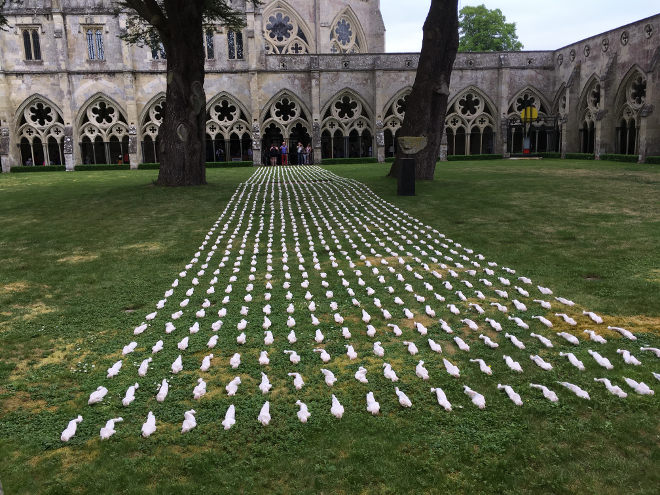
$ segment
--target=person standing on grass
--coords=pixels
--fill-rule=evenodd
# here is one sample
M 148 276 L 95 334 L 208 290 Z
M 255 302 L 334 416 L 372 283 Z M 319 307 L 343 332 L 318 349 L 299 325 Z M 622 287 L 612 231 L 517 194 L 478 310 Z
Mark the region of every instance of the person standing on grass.
M 303 165 L 304 163 L 304 150 L 303 146 L 301 142 L 298 142 L 297 147 L 297 161 L 298 165 Z
M 274 142 L 271 146 L 269 151 L 270 163 L 271 166 L 276 166 L 278 157 L 280 155 L 280 151 L 278 147 L 277 147 Z
M 281 156 L 281 164 L 284 165 L 288 165 L 288 146 L 287 148 L 286 142 L 282 142 L 282 144 L 280 148 Z
M 305 149 L 305 164 L 308 165 L 310 164 L 310 161 L 312 157 L 312 149 L 311 144 L 308 144 L 306 148 Z

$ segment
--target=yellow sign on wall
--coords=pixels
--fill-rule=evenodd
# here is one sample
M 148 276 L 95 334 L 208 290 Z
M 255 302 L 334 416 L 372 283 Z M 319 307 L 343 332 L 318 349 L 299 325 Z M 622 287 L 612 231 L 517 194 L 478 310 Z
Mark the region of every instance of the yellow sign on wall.
M 529 107 L 525 107 L 521 113 L 521 117 L 524 123 L 525 122 L 530 122 L 538 118 L 538 110 L 533 106 L 527 106 Z

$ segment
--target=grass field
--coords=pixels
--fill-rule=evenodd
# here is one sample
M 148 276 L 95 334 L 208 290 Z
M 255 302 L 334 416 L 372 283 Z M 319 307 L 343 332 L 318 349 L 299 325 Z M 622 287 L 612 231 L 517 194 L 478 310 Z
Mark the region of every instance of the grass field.
M 308 425 L 276 419 L 264 429 L 251 416 L 241 418 L 229 433 L 217 427 L 226 409 L 227 397 L 215 397 L 194 406 L 215 428 L 199 428 L 183 437 L 176 429 L 192 398 L 180 393 L 164 404 L 159 417 L 171 418 L 172 427 L 147 440 L 120 428 L 112 441 L 100 442 L 97 434 L 82 434 L 64 447 L 58 436 L 68 421 L 82 411 L 88 427 L 108 419 L 110 408 L 88 411 L 85 400 L 127 340 L 126 333 L 140 323 L 194 252 L 237 188 L 254 171 L 243 168 L 208 170 L 208 187 L 166 190 L 152 186 L 156 171 L 89 172 L 1 175 L 0 184 L 0 477 L 5 493 L 253 493 L 656 493 L 660 482 L 660 433 L 658 395 L 619 399 L 594 386 L 591 402 L 564 395 L 557 405 L 531 397 L 522 408 L 513 408 L 505 397 L 490 393 L 489 407 L 482 411 L 470 407 L 450 413 L 442 411 L 422 386 L 411 398 L 423 406 L 402 412 L 383 402 L 383 415 L 348 414 L 339 422 L 328 414 L 315 414 Z M 395 197 L 396 183 L 384 177 L 387 168 L 378 164 L 327 166 L 328 171 L 363 182 L 377 194 L 455 240 L 522 274 L 639 335 L 638 345 L 660 346 L 660 170 L 657 166 L 599 162 L 541 160 L 445 163 L 438 165 L 435 182 L 418 183 L 416 198 Z M 348 390 L 347 410 L 364 408 L 364 394 Z M 140 405 L 124 415 L 128 422 L 143 421 L 148 409 Z M 527 396 L 530 377 L 506 377 Z M 469 379 L 478 387 L 494 383 L 474 373 Z M 415 363 L 402 349 L 391 362 Z M 612 355 L 621 342 L 613 337 L 603 348 Z M 619 366 L 608 376 L 638 376 Z M 386 390 L 381 378 L 374 380 L 374 391 Z M 442 384 L 448 392 L 461 393 L 458 385 Z M 643 364 L 658 362 L 636 351 Z M 280 409 L 295 419 L 294 405 Z M 600 373 L 590 362 L 590 376 Z M 310 408 L 324 407 L 309 399 Z

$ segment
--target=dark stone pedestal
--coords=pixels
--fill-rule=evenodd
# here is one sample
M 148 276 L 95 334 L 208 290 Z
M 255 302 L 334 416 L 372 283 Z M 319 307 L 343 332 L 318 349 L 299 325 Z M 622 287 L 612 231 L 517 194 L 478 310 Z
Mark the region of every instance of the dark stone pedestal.
M 400 196 L 415 196 L 415 172 L 416 164 L 414 158 L 401 158 L 401 164 L 399 168 L 398 181 L 398 187 L 397 194 Z

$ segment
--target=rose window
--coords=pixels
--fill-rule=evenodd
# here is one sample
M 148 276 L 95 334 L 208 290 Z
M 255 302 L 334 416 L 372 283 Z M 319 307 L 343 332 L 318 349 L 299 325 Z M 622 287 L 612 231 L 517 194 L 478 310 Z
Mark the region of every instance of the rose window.
M 52 109 L 48 106 L 45 105 L 41 102 L 39 102 L 29 108 L 29 118 L 32 123 L 37 125 L 43 127 L 49 124 L 53 121 Z
M 521 113 L 525 108 L 530 107 L 535 107 L 536 98 L 528 94 L 524 94 L 516 100 L 516 110 Z
M 115 118 L 115 109 L 111 106 L 107 105 L 105 102 L 101 101 L 91 109 L 94 119 L 97 123 L 101 125 L 105 124 L 109 124 L 113 122 Z
M 337 24 L 335 28 L 335 33 L 338 41 L 343 45 L 348 45 L 350 42 L 353 34 L 352 32 L 350 23 L 345 19 L 341 19 Z
M 589 97 L 589 106 L 595 109 L 598 109 L 600 105 L 600 84 L 595 84 L 595 85 L 591 91 Z
M 296 103 L 287 98 L 283 98 L 283 99 L 277 102 L 274 106 L 275 109 L 274 114 L 276 118 L 283 122 L 287 122 L 296 117 L 297 113 L 297 107 Z
M 647 81 L 641 77 L 637 77 L 631 84 L 630 97 L 632 103 L 636 105 L 641 105 L 645 102 L 646 93 Z
M 217 120 L 221 122 L 233 122 L 237 115 L 237 107 L 229 102 L 228 100 L 222 100 L 221 102 L 213 107 Z
M 408 95 L 405 96 L 397 100 L 395 105 L 396 111 L 396 113 L 402 116 L 405 115 L 406 110 L 407 106 L 407 101 Z
M 278 12 L 269 18 L 266 28 L 271 39 L 281 42 L 290 38 L 294 27 L 289 16 L 285 15 L 280 12 Z
M 471 116 L 476 114 L 481 104 L 480 98 L 470 92 L 459 101 L 460 110 L 463 115 L 469 115 Z
M 345 96 L 335 103 L 336 115 L 341 119 L 350 119 L 354 117 L 358 108 L 358 103 L 354 101 L 348 96 Z

